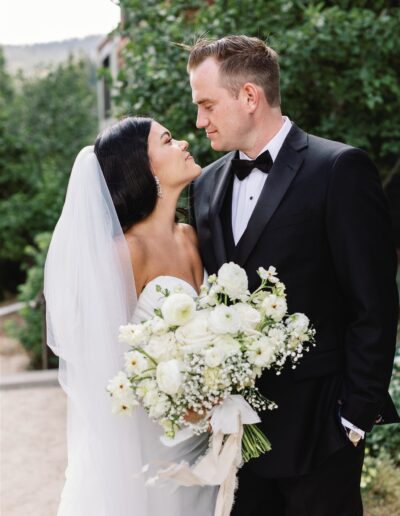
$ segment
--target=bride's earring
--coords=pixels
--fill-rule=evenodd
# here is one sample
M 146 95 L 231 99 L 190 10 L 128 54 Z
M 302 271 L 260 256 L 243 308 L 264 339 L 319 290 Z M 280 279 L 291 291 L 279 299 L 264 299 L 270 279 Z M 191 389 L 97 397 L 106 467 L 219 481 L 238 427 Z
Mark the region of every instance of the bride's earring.
M 163 195 L 162 194 L 162 190 L 160 182 L 158 177 L 156 176 L 154 176 L 156 184 L 157 191 L 157 195 L 160 199 Z

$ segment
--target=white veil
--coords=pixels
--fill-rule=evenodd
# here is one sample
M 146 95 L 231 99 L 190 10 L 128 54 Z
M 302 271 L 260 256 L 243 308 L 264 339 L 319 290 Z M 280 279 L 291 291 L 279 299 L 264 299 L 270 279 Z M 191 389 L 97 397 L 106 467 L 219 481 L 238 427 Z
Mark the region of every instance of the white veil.
M 79 153 L 74 164 L 62 213 L 54 232 L 45 265 L 45 294 L 47 309 L 48 346 L 60 357 L 59 380 L 68 397 L 68 465 L 65 484 L 58 516 L 121 516 L 146 514 L 146 491 L 143 478 L 133 476 L 142 468 L 138 416 L 128 417 L 112 415 L 109 395 L 106 391 L 108 382 L 122 366 L 124 347 L 118 340 L 118 327 L 130 321 L 136 302 L 136 294 L 128 248 L 100 167 L 92 147 L 86 147 Z

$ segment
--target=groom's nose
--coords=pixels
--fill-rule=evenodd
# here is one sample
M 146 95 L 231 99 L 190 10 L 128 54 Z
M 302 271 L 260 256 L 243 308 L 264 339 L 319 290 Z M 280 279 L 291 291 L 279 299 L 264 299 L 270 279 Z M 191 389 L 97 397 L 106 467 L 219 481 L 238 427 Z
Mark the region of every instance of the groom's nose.
M 209 121 L 207 117 L 205 116 L 204 115 L 200 109 L 198 109 L 196 122 L 196 126 L 198 129 L 207 127 L 209 123 Z

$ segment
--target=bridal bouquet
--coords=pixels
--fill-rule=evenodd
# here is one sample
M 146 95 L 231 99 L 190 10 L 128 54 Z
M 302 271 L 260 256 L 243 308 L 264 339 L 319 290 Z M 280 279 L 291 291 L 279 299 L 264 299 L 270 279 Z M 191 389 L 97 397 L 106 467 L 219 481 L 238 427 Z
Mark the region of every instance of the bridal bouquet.
M 199 296 L 195 300 L 178 287 L 172 291 L 156 287 L 165 300 L 152 318 L 139 324 L 129 324 L 120 328 L 120 340 L 130 345 L 131 349 L 125 356 L 125 368 L 110 381 L 108 390 L 112 397 L 114 411 L 130 413 L 140 403 L 151 418 L 163 427 L 165 438 L 173 441 L 182 430 L 200 433 L 207 431 L 211 426 L 213 433 L 218 425 L 222 432 L 233 433 L 224 429 L 227 425 L 235 427 L 238 417 L 243 428 L 241 439 L 243 461 L 257 457 L 271 448 L 268 440 L 255 423 L 260 421 L 257 412 L 276 408 L 275 403 L 265 398 L 256 387 L 256 381 L 266 369 L 273 369 L 278 375 L 287 361 L 294 369 L 298 361 L 314 342 L 314 332 L 307 317 L 300 313 L 288 314 L 284 283 L 280 282 L 274 267 L 257 269 L 262 283 L 254 293 L 249 292 L 247 275 L 243 269 L 231 262 L 223 265 L 217 274 L 208 277 L 208 285 L 203 285 Z M 229 406 L 229 414 L 220 411 Z M 196 421 L 187 415 L 196 413 Z M 228 418 L 234 413 L 233 421 Z

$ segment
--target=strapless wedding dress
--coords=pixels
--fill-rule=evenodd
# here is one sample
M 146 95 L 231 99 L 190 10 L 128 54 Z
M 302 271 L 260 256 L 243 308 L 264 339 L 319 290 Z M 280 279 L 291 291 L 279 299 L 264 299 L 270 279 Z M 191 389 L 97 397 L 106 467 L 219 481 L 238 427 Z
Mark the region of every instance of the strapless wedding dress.
M 184 487 L 175 485 L 171 482 L 165 485 L 147 487 L 147 516 L 213 516 L 214 512 L 217 493 L 217 487 Z M 157 465 L 165 461 L 179 462 L 183 460 L 192 464 L 206 451 L 208 444 L 208 435 L 194 436 L 186 441 L 170 448 L 163 445 L 160 440 L 162 433 L 161 427 L 150 420 L 144 410 L 140 408 L 140 437 L 143 463 L 150 465 L 154 472 L 157 468 Z M 159 276 L 148 282 L 139 297 L 132 321 L 138 323 L 154 316 L 154 310 L 160 307 L 164 299 L 163 295 L 156 290 L 158 285 L 173 292 L 176 287 L 195 298 L 197 293 L 193 286 L 184 280 L 173 276 Z M 131 516 L 135 516 L 134 510 Z

